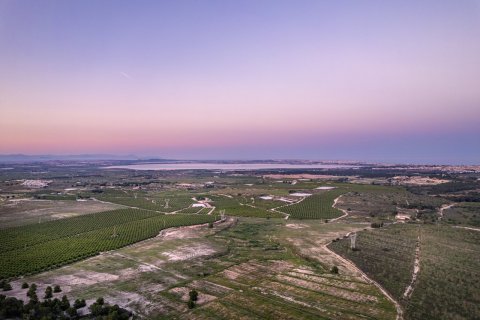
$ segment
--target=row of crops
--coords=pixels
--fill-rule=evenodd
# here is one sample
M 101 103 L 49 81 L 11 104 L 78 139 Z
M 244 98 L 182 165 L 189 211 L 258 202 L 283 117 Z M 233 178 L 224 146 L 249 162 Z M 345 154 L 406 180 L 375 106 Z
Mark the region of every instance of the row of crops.
M 334 203 L 334 199 L 346 192 L 340 189 L 317 193 L 309 196 L 302 201 L 298 203 L 280 208 L 278 210 L 290 215 L 290 218 L 297 219 L 330 219 L 338 217 L 342 215 L 341 211 L 332 207 Z
M 420 256 L 420 270 L 416 286 L 410 299 L 405 307 L 405 314 L 408 319 L 480 319 L 480 261 L 478 253 L 480 252 L 480 231 L 456 228 L 445 226 L 435 226 L 427 225 L 422 227 L 421 251 Z
M 37 244 L 58 239 L 69 237 L 95 230 L 109 227 L 151 217 L 159 214 L 151 211 L 134 209 L 120 209 L 105 212 L 89 214 L 65 219 L 61 219 L 37 224 L 33 224 L 0 230 L 0 252 L 2 253 L 20 248 L 24 249 Z
M 161 212 L 171 212 L 180 210 L 188 207 L 193 204 L 192 195 L 186 194 L 180 194 L 176 195 L 159 193 L 157 194 L 151 194 L 141 191 L 108 191 L 94 197 L 100 200 L 123 205 L 126 206 Z
M 166 215 L 135 209 L 123 209 L 107 212 L 87 215 L 39 224 L 0 230 L 0 279 L 15 277 L 47 270 L 95 255 L 101 252 L 120 248 L 130 244 L 156 236 L 161 230 L 166 228 L 206 223 L 215 221 L 216 217 L 212 215 L 188 215 L 184 214 Z
M 353 251 L 349 249 L 350 240 L 346 239 L 334 242 L 329 247 L 336 252 L 352 261 L 372 278 L 377 281 L 389 291 L 403 306 L 406 319 L 480 319 L 480 260 L 477 255 L 480 250 L 480 232 L 476 231 L 439 225 L 397 224 L 383 228 L 358 233 L 356 244 L 358 251 Z M 420 233 L 420 271 L 410 299 L 403 299 L 403 292 L 411 281 L 416 240 Z
M 352 261 L 370 276 L 374 278 L 394 296 L 398 299 L 401 298 L 412 277 L 415 249 L 419 231 L 416 225 L 396 225 L 392 225 L 387 228 L 375 229 L 368 231 L 358 233 L 356 243 L 357 251 L 350 250 L 350 239 L 344 239 L 331 243 L 330 248 L 336 252 Z

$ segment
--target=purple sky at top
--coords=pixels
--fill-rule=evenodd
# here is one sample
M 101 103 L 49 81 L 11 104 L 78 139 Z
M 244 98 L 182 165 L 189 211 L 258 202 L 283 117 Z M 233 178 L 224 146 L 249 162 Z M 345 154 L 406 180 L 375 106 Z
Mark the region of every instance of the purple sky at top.
M 98 153 L 131 154 L 175 158 L 220 159 L 302 158 L 425 163 L 480 163 L 480 0 L 372 1 L 118 1 L 30 1 L 0 0 L 0 153 L 57 154 Z

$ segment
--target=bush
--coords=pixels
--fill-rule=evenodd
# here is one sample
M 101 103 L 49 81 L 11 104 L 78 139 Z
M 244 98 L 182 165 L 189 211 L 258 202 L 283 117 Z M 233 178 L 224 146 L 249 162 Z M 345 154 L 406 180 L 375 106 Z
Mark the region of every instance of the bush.
M 37 287 L 35 283 L 33 283 L 30 287 L 26 295 L 28 296 L 26 297 L 32 298 L 33 295 L 37 296 L 36 295 L 36 291 Z
M 333 266 L 331 269 L 331 273 L 336 274 L 340 273 L 339 272 L 339 270 L 337 266 Z
M 64 311 L 65 311 L 70 308 L 70 303 L 66 295 L 65 294 L 62 298 L 60 305 L 60 308 Z
M 47 288 L 45 290 L 45 294 L 44 299 L 48 299 L 53 297 L 52 291 L 53 293 L 53 291 L 51 286 L 47 286 Z
M 23 289 L 29 288 L 29 287 L 28 283 L 24 282 L 21 287 Z
M 53 291 L 55 293 L 61 292 L 62 291 L 59 285 L 55 285 Z
M 71 307 L 67 309 L 66 312 L 70 317 L 71 318 L 76 318 L 78 314 L 77 315 L 77 310 L 73 307 Z
M 187 304 L 189 309 L 193 309 L 195 306 L 195 302 L 191 300 L 189 300 Z
M 3 285 L 3 291 L 8 291 L 12 290 L 12 287 L 10 283 L 7 283 Z
M 197 301 L 198 297 L 198 292 L 196 290 L 192 290 L 189 292 L 190 300 L 195 301 Z
M 86 305 L 86 301 L 83 299 L 76 299 L 74 303 L 74 307 L 75 309 L 79 309 L 85 307 Z

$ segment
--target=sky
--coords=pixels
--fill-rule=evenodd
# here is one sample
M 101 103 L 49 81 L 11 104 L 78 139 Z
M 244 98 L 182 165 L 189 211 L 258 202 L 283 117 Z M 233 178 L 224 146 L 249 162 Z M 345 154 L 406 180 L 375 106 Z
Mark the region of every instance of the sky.
M 103 153 L 190 159 L 302 159 L 374 161 L 383 162 L 480 164 L 480 0 L 306 1 L 261 0 L 229 1 L 132 1 L 112 0 L 32 1 L 0 0 L 0 154 L 66 154 Z

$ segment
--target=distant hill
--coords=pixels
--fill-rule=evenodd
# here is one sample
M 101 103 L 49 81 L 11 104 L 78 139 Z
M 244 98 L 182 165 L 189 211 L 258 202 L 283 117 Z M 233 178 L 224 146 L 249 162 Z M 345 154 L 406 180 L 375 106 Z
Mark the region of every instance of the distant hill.
M 14 154 L 8 154 L 4 155 L 0 155 L 0 162 L 30 162 L 63 160 L 65 161 L 72 160 L 70 161 L 89 160 L 143 160 L 142 158 L 135 155 L 121 155 L 99 154 L 90 154 L 68 155 L 36 155 Z

